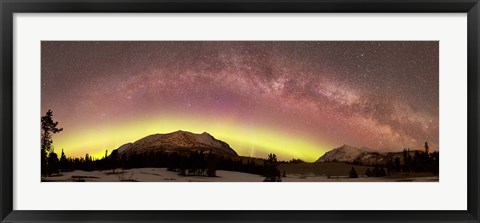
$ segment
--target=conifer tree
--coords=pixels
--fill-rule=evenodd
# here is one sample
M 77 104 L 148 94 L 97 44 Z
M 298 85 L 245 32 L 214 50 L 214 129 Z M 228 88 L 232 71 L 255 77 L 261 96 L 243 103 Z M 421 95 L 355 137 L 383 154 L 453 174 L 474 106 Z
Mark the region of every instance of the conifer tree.
M 349 177 L 352 178 L 358 178 L 358 174 L 357 173 L 353 166 L 352 167 L 349 173 Z
M 60 132 L 64 129 L 63 128 L 59 128 L 57 127 L 58 123 L 53 120 L 53 111 L 49 109 L 46 113 L 46 115 L 41 117 L 41 171 L 42 175 L 44 175 L 48 174 L 48 169 L 51 169 L 47 167 L 48 163 L 47 156 L 49 157 L 49 153 L 54 151 L 53 150 L 52 145 L 53 144 L 52 135 Z M 52 161 L 53 159 L 53 154 L 52 156 Z

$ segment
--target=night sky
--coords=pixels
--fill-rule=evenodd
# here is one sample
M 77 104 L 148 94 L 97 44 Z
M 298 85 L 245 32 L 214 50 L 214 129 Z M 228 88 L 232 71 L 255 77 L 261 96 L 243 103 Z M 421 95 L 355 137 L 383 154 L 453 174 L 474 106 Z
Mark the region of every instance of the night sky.
M 125 143 L 134 141 L 150 134 L 172 132 L 180 129 L 197 133 L 207 132 L 215 137 L 228 143 L 239 155 L 264 157 L 272 151 L 281 159 L 299 158 L 313 162 L 326 151 L 344 144 L 359 147 L 367 147 L 382 151 L 399 151 L 404 148 L 421 149 L 425 141 L 429 142 L 431 150 L 438 150 L 439 118 L 439 74 L 438 42 L 382 41 L 361 42 L 327 41 L 299 42 L 270 41 L 220 41 L 96 42 L 83 41 L 73 42 L 43 41 L 42 45 L 41 92 L 42 116 L 49 109 L 53 110 L 55 118 L 65 130 L 53 137 L 53 144 L 57 153 L 64 149 L 67 156 L 83 156 L 87 153 L 99 157 Z

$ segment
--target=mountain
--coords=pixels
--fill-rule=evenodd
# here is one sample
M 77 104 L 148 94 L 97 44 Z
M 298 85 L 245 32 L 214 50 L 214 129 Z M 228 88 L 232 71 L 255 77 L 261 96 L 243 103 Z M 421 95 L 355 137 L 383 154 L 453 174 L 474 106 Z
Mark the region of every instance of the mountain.
M 334 149 L 333 149 L 322 156 L 314 163 L 328 162 L 332 162 L 336 161 L 341 162 L 347 162 L 352 163 L 356 162 L 361 163 L 366 165 L 373 164 L 382 163 L 386 162 L 388 157 L 387 153 L 381 153 L 368 148 L 362 147 L 364 148 L 359 148 L 347 145 L 343 145 L 339 147 Z
M 161 151 L 171 153 L 171 152 L 184 153 L 188 153 L 191 151 L 203 151 L 207 152 L 212 151 L 212 153 L 223 156 L 238 156 L 236 152 L 226 143 L 216 139 L 208 133 L 197 134 L 185 131 L 177 131 L 172 133 L 162 134 L 153 134 L 140 139 L 132 143 L 128 143 L 121 146 L 117 149 L 119 154 L 142 153 L 152 151 Z
M 343 145 L 343 146 L 333 149 L 326 153 L 318 159 L 315 163 L 328 162 L 341 162 L 356 163 L 365 165 L 386 164 L 389 160 L 393 160 L 398 157 L 402 163 L 404 162 L 403 157 L 403 152 L 379 152 L 365 147 L 359 148 L 347 145 Z M 418 150 L 409 150 L 408 152 L 411 157 L 415 156 L 415 152 L 421 154 L 425 152 Z

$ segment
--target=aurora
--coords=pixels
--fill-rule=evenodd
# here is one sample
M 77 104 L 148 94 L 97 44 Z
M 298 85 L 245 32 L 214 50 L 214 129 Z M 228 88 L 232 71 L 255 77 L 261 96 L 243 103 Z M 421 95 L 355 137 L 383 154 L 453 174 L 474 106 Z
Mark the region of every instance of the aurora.
M 199 133 L 205 131 L 213 135 L 218 139 L 228 142 L 240 154 L 245 156 L 258 157 L 266 156 L 266 152 L 275 152 L 281 158 L 299 157 L 305 160 L 312 160 L 317 159 L 318 154 L 323 154 L 328 146 L 322 146 L 322 144 L 313 140 L 309 140 L 300 138 L 293 140 L 286 134 L 279 131 L 257 128 L 242 126 L 241 124 L 232 122 L 220 122 L 214 123 L 206 121 L 190 119 L 183 116 L 177 117 L 167 117 L 156 120 L 152 118 L 119 125 L 112 125 L 98 126 L 95 130 L 87 129 L 70 134 L 66 134 L 62 137 L 58 137 L 56 144 L 56 148 L 69 148 L 73 156 L 82 157 L 86 152 L 95 157 L 101 157 L 105 154 L 105 150 L 110 150 L 115 149 L 125 143 L 134 141 L 151 134 L 173 132 L 182 129 Z M 288 150 L 285 148 L 296 148 Z
M 201 41 L 116 42 L 112 41 L 42 41 L 41 101 L 43 114 L 51 108 L 64 131 L 53 137 L 55 151 L 64 150 L 69 156 L 80 157 L 86 154 L 99 158 L 126 143 L 135 141 L 150 134 L 171 132 L 181 130 L 199 133 L 206 132 L 230 145 L 241 156 L 264 157 L 273 152 L 282 160 L 299 159 L 312 162 L 332 148 L 345 144 L 373 148 L 380 151 L 397 151 L 403 148 L 422 148 L 423 142 L 428 141 L 432 150 L 438 149 L 438 42 L 376 41 L 363 42 L 293 41 Z

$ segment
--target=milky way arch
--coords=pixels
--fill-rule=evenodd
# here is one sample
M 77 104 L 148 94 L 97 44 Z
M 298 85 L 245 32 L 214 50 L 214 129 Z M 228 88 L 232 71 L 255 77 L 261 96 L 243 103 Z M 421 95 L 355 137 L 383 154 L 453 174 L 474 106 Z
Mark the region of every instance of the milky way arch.
M 125 42 L 73 42 L 43 41 L 42 46 L 42 113 L 49 109 L 53 109 L 55 118 L 65 130 L 54 137 L 54 146 L 58 150 L 63 148 L 69 154 L 79 156 L 88 153 L 99 156 L 123 144 L 153 133 L 174 131 L 179 129 L 200 133 L 205 131 L 228 143 L 241 155 L 262 156 L 270 152 L 277 152 L 282 159 L 298 158 L 313 161 L 329 149 L 344 144 L 381 150 L 400 150 L 407 147 L 417 149 L 427 140 L 433 149 L 438 149 L 439 111 L 438 42 L 418 41 L 387 42 L 383 41 L 357 42 L 250 41 L 246 42 L 193 41 Z

